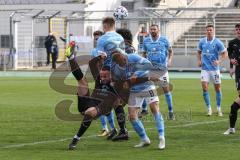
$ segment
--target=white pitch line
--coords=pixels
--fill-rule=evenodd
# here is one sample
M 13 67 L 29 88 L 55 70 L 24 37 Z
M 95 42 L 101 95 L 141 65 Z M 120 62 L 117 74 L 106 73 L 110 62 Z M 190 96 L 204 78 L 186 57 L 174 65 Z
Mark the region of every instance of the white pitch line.
M 18 148 L 26 146 L 31 146 L 35 145 L 42 144 L 52 143 L 61 142 L 72 139 L 73 138 L 63 138 L 65 139 L 52 140 L 42 141 L 30 143 L 25 143 L 14 145 L 9 145 L 1 147 L 0 148 L 0 149 L 17 148 Z M 173 126 L 165 127 L 168 128 L 176 128 L 187 127 L 200 125 L 207 124 L 212 124 L 226 121 L 229 119 L 224 119 L 222 120 L 215 121 L 201 122 L 197 122 L 186 124 Z M 97 137 L 97 135 L 89 135 L 91 136 L 87 136 L 81 137 L 81 139 L 85 139 L 95 137 Z M 152 130 L 156 128 L 154 128 L 148 128 L 145 130 Z M 136 132 L 134 131 L 128 131 L 131 132 Z
M 59 142 L 65 141 L 71 139 L 69 138 L 65 138 L 65 139 L 51 140 L 46 141 L 42 141 L 30 143 L 26 143 L 14 145 L 4 146 L 6 147 L 0 147 L 3 149 L 12 148 L 16 148 L 20 147 L 29 146 L 40 144 L 50 143 Z
M 168 128 L 176 128 L 187 127 L 199 125 L 206 124 L 210 124 L 217 123 L 221 122 L 228 121 L 228 119 L 221 119 L 223 120 L 214 121 L 202 122 L 198 122 L 186 124 L 173 126 L 165 127 Z
M 0 147 L 0 148 L 4 149 L 11 148 L 15 148 L 27 146 L 31 146 L 39 144 L 53 143 L 57 142 L 61 142 L 72 139 L 73 138 L 62 138 L 64 139 L 52 140 L 42 141 L 30 143 L 26 143 L 14 145 L 10 145 L 2 147 Z M 92 137 L 96 137 L 98 135 L 91 135 L 89 136 L 81 137 L 81 139 L 92 138 Z

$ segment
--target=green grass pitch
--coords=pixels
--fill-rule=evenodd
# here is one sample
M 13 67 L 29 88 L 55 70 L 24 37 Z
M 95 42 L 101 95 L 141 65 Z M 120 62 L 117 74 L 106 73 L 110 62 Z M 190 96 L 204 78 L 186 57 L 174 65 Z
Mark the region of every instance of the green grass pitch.
M 205 116 L 206 112 L 203 101 L 200 83 L 200 79 L 172 79 L 171 82 L 174 86 L 173 95 L 174 108 L 177 120 L 173 121 L 165 120 L 166 132 L 166 149 L 162 151 L 157 149 L 158 143 L 158 137 L 154 122 L 149 114 L 144 120 L 144 124 L 152 143 L 149 147 L 137 149 L 132 147 L 139 142 L 139 139 L 128 121 L 127 124 L 130 135 L 130 141 L 116 142 L 108 141 L 104 138 L 95 136 L 100 130 L 100 125 L 99 120 L 94 121 L 89 129 L 79 143 L 76 150 L 72 151 L 67 150 L 70 140 L 78 128 L 80 123 L 76 121 L 70 122 L 63 121 L 57 118 L 54 111 L 56 104 L 62 100 L 67 99 L 71 99 L 75 101 L 72 107 L 72 112 L 76 112 L 76 97 L 74 96 L 61 94 L 56 92 L 49 87 L 47 78 L 0 78 L 0 160 L 76 160 L 96 160 L 100 159 L 105 160 L 131 159 L 136 160 L 156 159 L 165 160 L 239 160 L 240 137 L 238 133 L 234 135 L 226 136 L 222 134 L 228 127 L 228 119 L 229 107 L 236 96 L 235 84 L 233 80 L 222 80 L 223 102 L 222 104 L 224 117 L 218 117 L 214 115 L 210 117 Z M 163 95 L 160 98 L 160 107 L 165 116 L 167 113 L 167 108 Z M 216 110 L 215 105 L 215 96 L 212 85 L 210 88 L 212 109 Z M 70 79 L 69 83 L 75 84 L 74 79 Z

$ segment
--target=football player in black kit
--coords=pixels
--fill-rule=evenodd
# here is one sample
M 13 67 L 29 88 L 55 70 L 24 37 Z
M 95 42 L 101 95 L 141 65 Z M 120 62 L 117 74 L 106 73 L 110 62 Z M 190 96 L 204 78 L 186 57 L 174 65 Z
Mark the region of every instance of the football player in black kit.
M 101 59 L 105 59 L 103 55 L 94 58 L 89 62 L 90 70 L 94 69 L 95 71 L 99 73 L 99 82 L 93 91 L 93 92 L 90 97 L 90 92 L 89 90 L 88 83 L 81 70 L 73 53 L 74 53 L 74 44 L 72 41 L 70 45 L 65 54 L 68 57 L 72 73 L 78 82 L 78 94 L 77 92 L 78 100 L 78 111 L 83 115 L 83 119 L 81 123 L 80 127 L 77 133 L 73 138 L 70 144 L 69 145 L 69 149 L 71 150 L 76 148 L 77 143 L 85 132 L 89 127 L 91 124 L 92 120 L 97 118 L 101 115 L 105 115 L 110 113 L 112 109 L 118 105 L 118 98 L 113 88 L 110 84 L 110 67 L 105 67 L 99 68 L 99 62 L 101 62 Z M 97 76 L 93 76 L 96 81 Z
M 228 45 L 228 50 L 230 61 L 230 72 L 231 78 L 235 72 L 235 78 L 236 86 L 238 93 L 238 97 L 233 103 L 231 106 L 231 110 L 229 116 L 230 126 L 228 130 L 224 132 L 224 135 L 234 134 L 235 132 L 235 126 L 237 119 L 237 113 L 240 107 L 240 23 L 235 25 L 235 30 L 236 38 L 230 41 Z
M 77 92 L 78 100 L 78 111 L 83 114 L 83 119 L 80 127 L 77 133 L 73 138 L 69 145 L 69 149 L 71 150 L 75 149 L 78 142 L 82 136 L 84 134 L 91 124 L 92 120 L 97 118 L 101 115 L 105 115 L 110 113 L 113 108 L 115 111 L 120 108 L 123 111 L 123 106 L 119 107 L 120 95 L 124 94 L 127 98 L 122 100 L 126 103 L 128 96 L 129 90 L 127 86 L 127 89 L 124 89 L 124 83 L 128 83 L 128 86 L 148 81 L 149 79 L 153 81 L 158 81 L 159 79 L 155 77 L 137 78 L 134 77 L 129 80 L 125 81 L 115 81 L 114 89 L 111 83 L 110 68 L 109 66 L 101 66 L 102 62 L 107 56 L 103 54 L 90 60 L 89 65 L 91 72 L 96 82 L 98 82 L 95 87 L 91 95 L 89 90 L 88 83 L 81 70 L 79 66 L 75 57 L 74 50 L 75 42 L 71 42 L 65 53 L 66 57 L 68 58 L 72 73 L 78 82 L 78 94 Z M 117 140 L 124 140 L 128 139 L 128 135 L 125 136 L 119 133 Z M 125 114 L 124 119 L 120 122 L 125 128 Z M 123 118 L 117 116 L 117 118 Z M 122 113 L 121 111 L 117 114 Z M 116 86 L 121 86 L 119 88 Z

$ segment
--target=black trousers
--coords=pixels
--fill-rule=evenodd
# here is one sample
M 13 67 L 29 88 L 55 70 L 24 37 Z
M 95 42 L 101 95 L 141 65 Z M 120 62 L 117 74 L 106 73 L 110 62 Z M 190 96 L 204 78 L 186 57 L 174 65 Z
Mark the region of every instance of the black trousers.
M 50 58 L 51 50 L 50 49 L 46 49 L 47 55 L 47 60 L 46 64 L 49 65 L 50 63 Z
M 52 69 L 56 69 L 56 63 L 58 56 L 58 54 L 56 53 L 51 53 L 52 63 Z

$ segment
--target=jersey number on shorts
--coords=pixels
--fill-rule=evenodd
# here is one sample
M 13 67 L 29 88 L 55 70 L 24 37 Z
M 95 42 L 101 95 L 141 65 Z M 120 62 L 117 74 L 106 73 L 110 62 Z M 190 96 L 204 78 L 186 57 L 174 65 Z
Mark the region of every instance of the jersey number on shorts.
M 154 97 L 155 95 L 152 89 L 151 91 L 150 89 L 149 93 L 151 97 Z
M 219 75 L 218 74 L 214 75 L 215 82 L 216 81 L 220 80 L 219 79 Z

